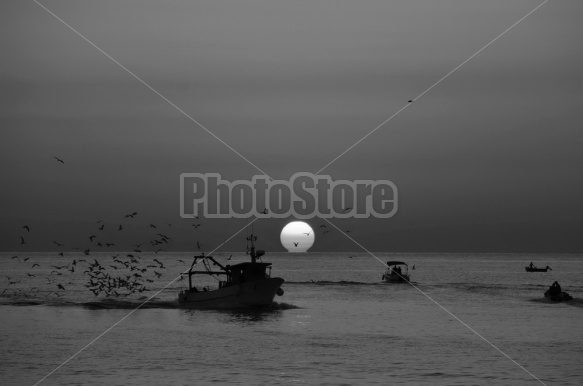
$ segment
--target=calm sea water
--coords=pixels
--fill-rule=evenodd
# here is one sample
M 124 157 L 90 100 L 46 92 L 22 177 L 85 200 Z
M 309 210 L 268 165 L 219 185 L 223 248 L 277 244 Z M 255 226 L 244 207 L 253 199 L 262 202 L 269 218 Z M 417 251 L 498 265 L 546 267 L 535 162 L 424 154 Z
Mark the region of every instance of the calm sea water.
M 82 272 L 96 259 L 112 274 L 125 275 L 136 271 L 114 269 L 112 254 L 74 254 L 36 253 L 20 254 L 0 253 L 0 385 L 33 385 L 66 361 L 70 360 L 41 383 L 45 385 L 200 385 L 212 384 L 269 385 L 292 384 L 323 385 L 575 385 L 583 385 L 583 255 L 465 254 L 377 254 L 382 261 L 398 259 L 415 266 L 411 276 L 415 285 L 381 283 L 384 266 L 367 254 L 344 253 L 268 254 L 262 260 L 273 263 L 272 276 L 283 277 L 285 293 L 271 310 L 246 312 L 182 310 L 176 304 L 177 292 L 185 286 L 184 281 L 175 282 L 140 309 L 132 313 L 136 306 L 167 284 L 192 261 L 192 254 L 141 254 L 140 266 L 153 266 L 140 273 L 148 290 L 126 296 L 97 297 L 85 287 L 89 277 Z M 555 280 L 576 299 L 563 304 L 545 301 L 542 293 Z M 532 261 L 538 266 L 552 266 L 548 273 L 526 273 L 523 267 Z M 444 310 L 449 311 L 487 340 L 487 342 Z M 234 254 L 230 263 L 244 261 L 244 254 Z M 230 253 L 214 255 L 224 263 Z M 67 271 L 77 259 L 73 272 Z

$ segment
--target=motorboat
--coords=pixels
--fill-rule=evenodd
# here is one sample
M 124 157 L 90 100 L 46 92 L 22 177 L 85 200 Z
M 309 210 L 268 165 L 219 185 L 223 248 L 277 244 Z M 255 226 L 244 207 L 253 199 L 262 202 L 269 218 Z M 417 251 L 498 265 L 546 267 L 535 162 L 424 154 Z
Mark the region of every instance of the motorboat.
M 544 294 L 545 298 L 558 302 L 571 300 L 574 298 L 566 292 L 562 291 L 561 287 L 560 286 L 557 282 L 554 282 Z
M 410 279 L 410 276 L 408 272 L 408 266 L 406 263 L 399 261 L 389 261 L 385 264 L 387 264 L 387 269 L 381 278 L 386 282 L 393 283 L 408 283 Z
M 239 309 L 267 307 L 272 305 L 275 295 L 281 296 L 284 292 L 281 286 L 285 280 L 279 277 L 271 278 L 271 263 L 258 262 L 259 258 L 264 255 L 265 251 L 255 249 L 256 236 L 252 235 L 247 238 L 248 246 L 247 250 L 252 261 L 231 265 L 223 265 L 211 256 L 200 255 L 195 257 L 190 269 L 183 274 L 188 275 L 188 288 L 180 292 L 178 298 L 179 306 L 184 308 L 201 309 Z M 197 275 L 213 276 L 218 279 L 218 288 L 202 287 L 193 285 L 193 278 Z M 205 270 L 193 270 L 194 266 L 202 260 Z

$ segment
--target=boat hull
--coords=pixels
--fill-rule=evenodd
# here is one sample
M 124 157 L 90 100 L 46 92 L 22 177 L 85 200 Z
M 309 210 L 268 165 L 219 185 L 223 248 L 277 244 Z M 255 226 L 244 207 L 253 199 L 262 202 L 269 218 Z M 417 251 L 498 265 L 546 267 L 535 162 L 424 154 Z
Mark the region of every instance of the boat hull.
M 525 270 L 528 272 L 547 272 L 548 270 L 548 268 L 535 268 L 525 267 Z
M 241 309 L 266 307 L 271 305 L 275 296 L 278 292 L 284 280 L 280 278 L 268 278 L 268 279 L 233 285 L 210 291 L 184 291 L 179 294 L 179 306 L 184 308 L 197 309 Z
M 382 278 L 385 282 L 392 283 L 408 283 L 410 279 L 409 275 L 403 274 L 399 275 L 393 274 L 383 274 Z
M 561 292 L 560 294 L 553 294 L 552 296 L 550 290 L 547 290 L 544 294 L 545 297 L 551 300 L 556 302 L 567 301 L 571 300 L 574 298 L 572 296 L 565 292 Z

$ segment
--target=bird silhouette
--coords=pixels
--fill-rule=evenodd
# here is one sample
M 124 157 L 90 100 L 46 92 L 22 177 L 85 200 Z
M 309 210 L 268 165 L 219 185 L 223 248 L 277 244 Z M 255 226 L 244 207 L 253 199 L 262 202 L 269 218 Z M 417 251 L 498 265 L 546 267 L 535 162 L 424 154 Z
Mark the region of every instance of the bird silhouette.
M 103 224 L 99 227 L 98 228 L 101 232 L 104 228 L 104 224 Z
M 29 226 L 26 225 L 21 228 L 28 230 L 26 231 L 30 232 L 30 230 Z
M 26 244 L 26 243 L 23 237 L 21 235 L 20 239 L 21 237 L 21 242 L 20 243 L 21 245 Z
M 60 247 L 62 247 L 65 245 L 63 244 L 62 244 L 56 241 L 53 241 L 53 243 Z
M 294 246 L 297 247 L 299 243 L 300 242 L 293 242 Z
M 64 290 L 65 290 L 64 286 L 63 285 L 59 283 L 57 286 L 59 289 Z
M 120 223 L 118 230 L 119 231 L 121 231 L 123 228 L 121 224 Z
M 227 259 L 227 260 L 231 260 L 232 256 L 232 253 Z
M 408 103 L 412 103 L 413 101 L 414 100 L 409 100 Z
M 92 240 L 97 236 L 93 235 L 89 237 L 90 241 L 94 241 Z
M 61 159 L 55 156 L 53 156 L 57 161 L 63 164 L 64 164 L 64 161 Z
M 153 224 L 149 224 L 150 227 L 153 228 L 158 228 Z
M 304 234 L 308 236 L 309 236 L 311 232 L 307 232 L 309 233 L 302 233 Z
M 34 264 L 33 264 L 32 268 L 34 268 L 36 266 L 41 266 L 37 263 L 36 263 Z

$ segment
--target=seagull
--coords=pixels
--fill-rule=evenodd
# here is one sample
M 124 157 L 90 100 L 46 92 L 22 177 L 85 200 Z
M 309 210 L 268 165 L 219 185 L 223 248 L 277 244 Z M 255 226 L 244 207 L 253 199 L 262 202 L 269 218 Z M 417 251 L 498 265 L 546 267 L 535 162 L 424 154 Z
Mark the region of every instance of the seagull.
M 309 236 L 311 232 L 307 232 L 309 233 L 302 233 L 304 234 L 308 236 Z
M 103 224 L 99 227 L 98 228 L 101 232 L 104 228 L 104 224 Z
M 94 241 L 92 240 L 97 236 L 93 235 L 89 237 L 90 241 Z
M 37 263 L 36 263 L 34 264 L 33 264 L 32 268 L 34 268 L 36 266 L 41 266 Z
M 413 101 L 414 100 L 409 100 L 408 103 L 412 103 Z
M 23 237 L 21 235 L 21 242 L 20 243 L 21 245 L 26 244 L 26 243 Z
M 64 290 L 65 290 L 65 289 L 62 284 L 59 283 L 57 286 L 59 289 Z
M 58 158 L 59 157 L 53 156 L 57 161 L 63 164 L 64 164 L 64 161 L 63 160 Z
M 19 261 L 21 259 L 16 255 L 11 258 L 12 259 L 18 258 Z
M 327 228 L 326 225 L 322 224 L 321 226 L 320 224 L 320 228 Z
M 28 230 L 26 231 L 30 232 L 29 226 L 26 225 L 21 228 Z
M 61 257 L 65 257 L 64 256 L 63 252 L 61 252 L 57 255 L 60 255 Z
M 158 228 L 153 224 L 149 224 L 150 227 L 153 228 Z
M 118 230 L 119 231 L 121 231 L 123 228 L 121 224 L 120 223 Z
M 299 243 L 300 242 L 293 242 L 294 246 L 297 247 Z
M 227 259 L 227 260 L 231 260 L 232 256 L 232 253 Z

